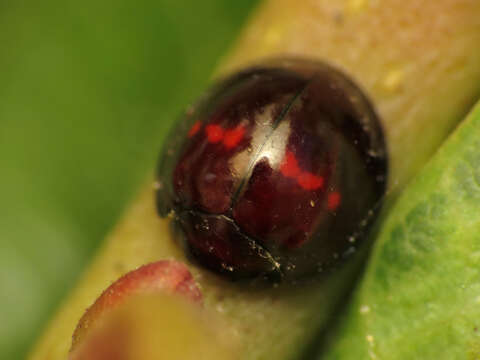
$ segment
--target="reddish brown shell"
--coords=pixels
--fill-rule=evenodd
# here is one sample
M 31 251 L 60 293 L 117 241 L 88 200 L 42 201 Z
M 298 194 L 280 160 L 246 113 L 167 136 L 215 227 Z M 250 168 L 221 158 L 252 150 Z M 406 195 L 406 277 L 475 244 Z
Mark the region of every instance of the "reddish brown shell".
M 230 77 L 219 84 L 191 111 L 181 120 L 168 140 L 159 165 L 157 200 L 159 213 L 163 216 L 174 210 L 176 221 L 183 230 L 188 251 L 204 266 L 235 278 L 268 275 L 295 278 L 324 269 L 353 250 L 379 208 L 386 187 L 387 169 L 387 155 L 381 127 L 372 107 L 360 90 L 346 76 L 324 64 L 301 61 L 288 61 L 282 64 L 253 68 Z

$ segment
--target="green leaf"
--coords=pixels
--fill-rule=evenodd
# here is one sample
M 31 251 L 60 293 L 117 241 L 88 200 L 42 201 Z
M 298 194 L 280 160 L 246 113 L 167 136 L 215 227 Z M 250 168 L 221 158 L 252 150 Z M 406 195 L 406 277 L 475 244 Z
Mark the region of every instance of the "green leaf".
M 0 222 L 0 359 L 20 360 L 61 299 L 74 284 L 79 273 L 112 226 L 154 163 L 166 129 L 184 106 L 204 88 L 219 58 L 229 46 L 255 0 L 236 2 L 222 0 L 190 1 L 163 0 L 155 1 L 37 1 L 1 1 L 0 9 L 0 196 L 2 207 Z
M 405 359 L 479 359 L 480 353 L 480 102 L 475 109 L 446 142 L 422 171 L 406 189 L 390 212 L 382 226 L 364 278 L 342 323 L 331 348 L 327 353 L 326 359 L 380 359 L 384 360 Z

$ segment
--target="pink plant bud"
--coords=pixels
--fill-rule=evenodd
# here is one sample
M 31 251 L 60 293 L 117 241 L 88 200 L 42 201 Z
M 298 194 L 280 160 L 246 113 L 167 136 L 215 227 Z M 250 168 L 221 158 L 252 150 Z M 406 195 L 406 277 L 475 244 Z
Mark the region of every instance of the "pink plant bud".
M 202 294 L 195 282 L 192 275 L 186 266 L 180 262 L 169 260 L 164 260 L 144 265 L 124 275 L 107 288 L 87 310 L 80 320 L 74 332 L 72 340 L 72 350 L 84 336 L 90 327 L 108 311 L 110 311 L 120 305 L 128 298 L 136 294 L 145 294 L 159 292 L 178 295 L 194 303 L 202 304 Z

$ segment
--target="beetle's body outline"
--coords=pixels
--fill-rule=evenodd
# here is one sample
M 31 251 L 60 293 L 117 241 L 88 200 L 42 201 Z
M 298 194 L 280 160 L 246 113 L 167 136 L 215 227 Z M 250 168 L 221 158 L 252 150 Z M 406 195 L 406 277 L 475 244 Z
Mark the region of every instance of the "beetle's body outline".
M 217 84 L 192 111 L 180 122 L 166 145 L 158 170 L 157 206 L 161 217 L 174 210 L 176 221 L 184 231 L 186 247 L 196 260 L 208 268 L 235 278 L 266 276 L 284 278 L 297 278 L 331 267 L 343 253 L 351 252 L 351 238 L 360 239 L 368 228 L 367 214 L 377 210 L 386 188 L 387 170 L 387 151 L 380 123 L 371 104 L 359 88 L 342 73 L 323 63 L 300 60 L 284 60 L 251 68 L 236 74 Z

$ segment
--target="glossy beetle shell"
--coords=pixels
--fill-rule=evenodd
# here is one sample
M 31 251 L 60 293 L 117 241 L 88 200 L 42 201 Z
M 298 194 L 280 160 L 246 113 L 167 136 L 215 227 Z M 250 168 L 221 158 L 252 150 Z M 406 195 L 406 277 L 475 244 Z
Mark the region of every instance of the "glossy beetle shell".
M 325 64 L 299 60 L 286 60 L 252 68 L 234 75 L 219 83 L 192 109 L 186 113 L 168 138 L 159 164 L 157 183 L 157 203 L 159 214 L 163 217 L 172 212 L 183 233 L 186 247 L 194 259 L 208 268 L 234 278 L 253 277 L 263 275 L 287 278 L 298 278 L 327 268 L 355 249 L 378 210 L 386 187 L 387 169 L 387 154 L 381 127 L 372 107 L 360 90 L 344 75 Z

